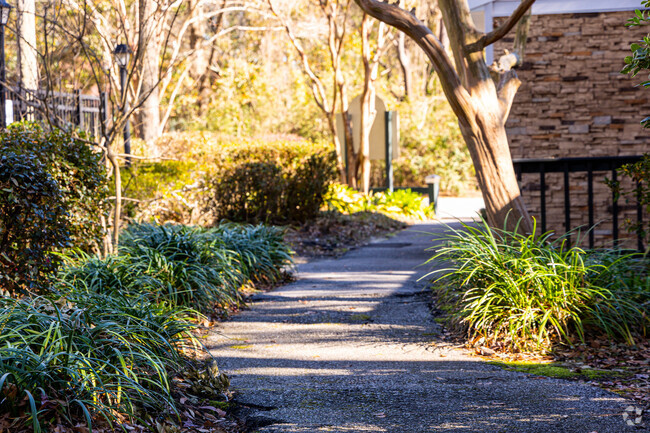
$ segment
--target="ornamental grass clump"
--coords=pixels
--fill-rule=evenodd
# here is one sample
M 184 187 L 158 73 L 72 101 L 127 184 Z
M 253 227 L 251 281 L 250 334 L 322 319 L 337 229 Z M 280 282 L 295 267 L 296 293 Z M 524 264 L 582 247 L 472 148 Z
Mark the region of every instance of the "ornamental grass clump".
M 465 328 L 472 339 L 484 338 L 487 344 L 516 351 L 544 349 L 557 342 L 571 343 L 585 340 L 585 333 L 606 334 L 612 338 L 622 338 L 631 344 L 636 332 L 644 332 L 647 326 L 647 276 L 645 294 L 636 300 L 627 298 L 631 287 L 615 268 L 632 257 L 620 255 L 616 258 L 603 261 L 570 244 L 567 237 L 551 240 L 551 235 L 525 235 L 492 228 L 484 220 L 476 226 L 463 224 L 462 230 L 453 230 L 444 237 L 445 244 L 437 249 L 431 260 L 445 260 L 449 267 L 435 272 L 445 272 L 435 286 L 442 308 L 449 311 L 452 322 Z M 639 301 L 644 295 L 646 300 L 645 308 Z
M 194 350 L 197 344 L 191 332 L 197 326 L 190 320 L 197 312 L 151 303 L 143 298 L 127 298 L 115 293 L 108 295 L 73 290 L 68 296 L 55 301 L 39 297 L 28 299 L 0 297 L 0 410 L 14 420 L 12 427 L 21 431 L 29 425 L 36 433 L 45 425 L 76 425 L 79 419 L 84 419 L 90 428 L 99 418 L 112 424 L 133 420 L 145 420 L 148 410 L 159 414 L 175 415 L 178 411 L 170 392 L 170 377 L 184 367 L 189 352 Z
M 177 306 L 189 307 L 201 312 L 223 314 L 228 308 L 240 306 L 243 301 L 241 289 L 259 282 L 274 283 L 282 276 L 284 267 L 291 264 L 291 251 L 283 242 L 283 231 L 272 227 L 227 224 L 213 229 L 205 229 L 176 225 L 136 224 L 123 231 L 118 255 L 103 259 L 80 255 L 71 258 L 61 272 L 61 279 L 73 287 L 100 293 L 112 293 L 117 292 L 131 296 L 145 296 L 152 302 L 162 302 Z

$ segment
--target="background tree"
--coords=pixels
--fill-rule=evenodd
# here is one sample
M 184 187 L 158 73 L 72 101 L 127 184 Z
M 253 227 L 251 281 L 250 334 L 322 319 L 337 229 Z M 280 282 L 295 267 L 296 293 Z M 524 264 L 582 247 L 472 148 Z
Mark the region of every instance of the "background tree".
M 500 71 L 498 84 L 493 81 L 484 57 L 483 49 L 502 38 L 515 27 L 531 6 L 535 0 L 524 0 L 503 25 L 488 33 L 479 32 L 474 26 L 466 0 L 439 0 L 439 5 L 448 34 L 453 55 L 453 62 L 434 33 L 412 13 L 393 4 L 371 0 L 354 0 L 366 13 L 402 31 L 414 40 L 428 56 L 440 79 L 444 93 L 458 119 L 460 128 L 472 158 L 476 171 L 478 183 L 482 192 L 489 221 L 492 225 L 532 232 L 532 221 L 521 198 L 513 166 L 505 129 L 505 124 L 516 92 L 520 84 L 515 72 L 504 62 Z
M 19 71 L 20 77 L 19 81 L 22 88 L 33 91 L 39 89 L 39 78 L 37 49 L 36 26 L 36 15 L 35 0 L 18 0 L 16 4 L 16 21 Z
M 341 182 L 346 182 L 353 187 L 357 187 L 356 178 L 357 156 L 352 145 L 352 132 L 349 120 L 349 108 L 345 77 L 343 71 L 343 58 L 348 26 L 350 25 L 350 10 L 351 0 L 317 0 L 316 5 L 326 22 L 326 45 L 330 63 L 327 72 L 332 83 L 329 92 L 320 73 L 314 70 L 313 63 L 295 31 L 288 18 L 280 14 L 272 0 L 267 0 L 270 10 L 282 25 L 292 45 L 298 54 L 302 70 L 311 82 L 311 89 L 314 100 L 325 116 L 329 128 L 336 153 Z M 345 140 L 342 144 L 337 133 L 336 118 L 337 112 L 342 114 Z M 347 152 L 348 168 L 346 173 L 343 154 Z M 312 6 L 310 1 L 306 6 Z M 309 12 L 314 13 L 313 7 Z

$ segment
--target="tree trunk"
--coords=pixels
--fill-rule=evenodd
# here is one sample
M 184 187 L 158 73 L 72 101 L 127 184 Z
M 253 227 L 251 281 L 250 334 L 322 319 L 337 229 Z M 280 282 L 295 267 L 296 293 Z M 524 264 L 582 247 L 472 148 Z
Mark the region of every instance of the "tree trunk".
M 460 128 L 464 139 L 467 144 L 475 169 L 479 186 L 482 192 L 489 224 L 495 227 L 513 231 L 520 229 L 527 233 L 532 232 L 531 220 L 521 197 L 513 165 L 505 128 L 502 123 L 485 108 L 492 106 L 499 101 L 489 99 L 480 103 L 471 122 L 460 122 Z
M 159 137 L 160 114 L 160 98 L 158 86 L 160 82 L 160 59 L 161 39 L 159 33 L 159 21 L 158 16 L 159 12 L 157 4 L 154 0 L 140 0 L 140 32 L 138 42 L 138 52 L 140 56 L 141 63 L 140 67 L 142 87 L 142 102 L 139 112 L 139 127 L 140 137 L 147 143 L 151 157 L 160 157 L 160 152 L 155 143 L 155 139 Z
M 489 33 L 481 33 L 474 27 L 466 0 L 438 0 L 453 53 L 453 63 L 440 42 L 430 30 L 412 14 L 392 4 L 373 0 L 355 0 L 364 11 L 378 19 L 403 31 L 419 45 L 430 59 L 439 77 L 444 93 L 459 121 L 460 128 L 471 155 L 486 207 L 489 223 L 494 226 L 527 233 L 531 232 L 533 227 L 532 221 L 522 201 L 513 166 L 505 129 L 505 122 L 520 82 L 512 69 L 502 74 L 497 88 L 484 61 L 483 49 L 506 35 L 529 9 L 534 0 L 524 0 L 509 19 L 503 25 Z
M 18 58 L 20 78 L 20 87 L 31 92 L 35 92 L 39 87 L 39 82 L 38 59 L 36 45 L 35 0 L 18 0 L 16 4 L 17 14 L 16 22 L 18 37 Z M 28 100 L 31 98 L 27 96 Z
M 364 68 L 364 83 L 360 103 L 360 120 L 359 125 L 360 135 L 359 158 L 359 165 L 361 169 L 361 181 L 362 189 L 365 194 L 369 194 L 370 172 L 371 168 L 370 155 L 370 132 L 376 116 L 376 111 L 375 104 L 376 94 L 374 83 L 377 77 L 377 73 L 378 65 L 373 62 L 369 38 L 372 25 L 368 15 L 364 14 L 361 26 L 362 46 L 362 56 Z

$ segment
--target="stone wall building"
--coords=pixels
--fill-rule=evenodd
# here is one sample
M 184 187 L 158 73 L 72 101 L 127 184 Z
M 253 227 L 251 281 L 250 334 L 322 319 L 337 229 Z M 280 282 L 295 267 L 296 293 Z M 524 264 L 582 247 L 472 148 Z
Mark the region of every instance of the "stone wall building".
M 513 158 L 605 157 L 643 154 L 650 151 L 650 131 L 641 127 L 639 121 L 650 113 L 650 89 L 644 89 L 637 85 L 646 77 L 631 77 L 620 73 L 631 43 L 647 35 L 647 27 L 628 28 L 624 25 L 640 5 L 640 0 L 577 1 L 537 0 L 534 5 L 524 62 L 517 72 L 523 84 L 517 94 L 506 126 Z M 611 178 L 611 172 L 594 173 L 594 221 L 600 223 L 595 230 L 598 245 L 611 242 L 613 227 L 612 193 L 603 182 L 605 177 Z M 546 179 L 547 228 L 558 233 L 565 233 L 563 174 L 549 174 Z M 476 26 L 488 31 L 502 23 L 520 2 L 475 0 L 470 3 Z M 587 225 L 587 176 L 584 172 L 570 174 L 571 229 Z M 540 201 L 540 175 L 522 175 L 521 190 L 531 213 L 539 219 Z M 504 50 L 512 47 L 513 37 L 502 40 L 486 51 L 487 62 L 502 55 Z M 630 218 L 636 220 L 636 205 L 622 198 L 619 203 L 619 220 Z

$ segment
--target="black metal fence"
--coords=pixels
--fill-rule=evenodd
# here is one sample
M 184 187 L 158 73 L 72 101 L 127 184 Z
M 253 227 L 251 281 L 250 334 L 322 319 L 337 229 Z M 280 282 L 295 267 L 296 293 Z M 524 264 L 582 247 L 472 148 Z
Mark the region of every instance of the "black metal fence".
M 621 166 L 639 161 L 643 156 L 616 156 L 609 157 L 560 158 L 556 159 L 517 159 L 513 161 L 516 174 L 521 184 L 523 174 L 535 174 L 539 175 L 540 209 L 539 216 L 542 232 L 547 232 L 547 175 L 551 173 L 562 173 L 563 185 L 562 185 L 564 200 L 563 206 L 564 212 L 564 223 L 566 231 L 576 228 L 571 225 L 572 210 L 577 204 L 581 209 L 585 204 L 577 203 L 572 203 L 570 173 L 586 173 L 588 228 L 594 227 L 595 222 L 594 193 L 594 177 L 597 172 L 603 177 L 599 182 L 604 183 L 605 176 L 613 181 L 617 181 L 617 171 Z M 619 198 L 613 190 L 611 196 L 611 206 L 607 210 L 611 212 L 612 224 L 612 238 L 616 244 L 620 238 L 619 215 L 621 208 L 618 202 Z M 643 214 L 642 207 L 637 201 L 633 206 L 636 210 L 636 217 L 638 222 L 642 222 Z M 588 230 L 589 249 L 594 247 L 594 230 Z M 637 234 L 637 246 L 639 250 L 643 250 L 643 238 Z
M 101 136 L 101 125 L 105 118 L 107 111 L 106 98 L 103 92 L 99 96 L 91 95 L 83 95 L 78 89 L 73 93 L 66 93 L 43 90 L 33 91 L 13 88 L 9 92 L 8 99 L 13 100 L 13 107 L 14 121 L 30 120 L 42 123 L 52 124 L 60 128 L 77 127 L 96 139 Z

